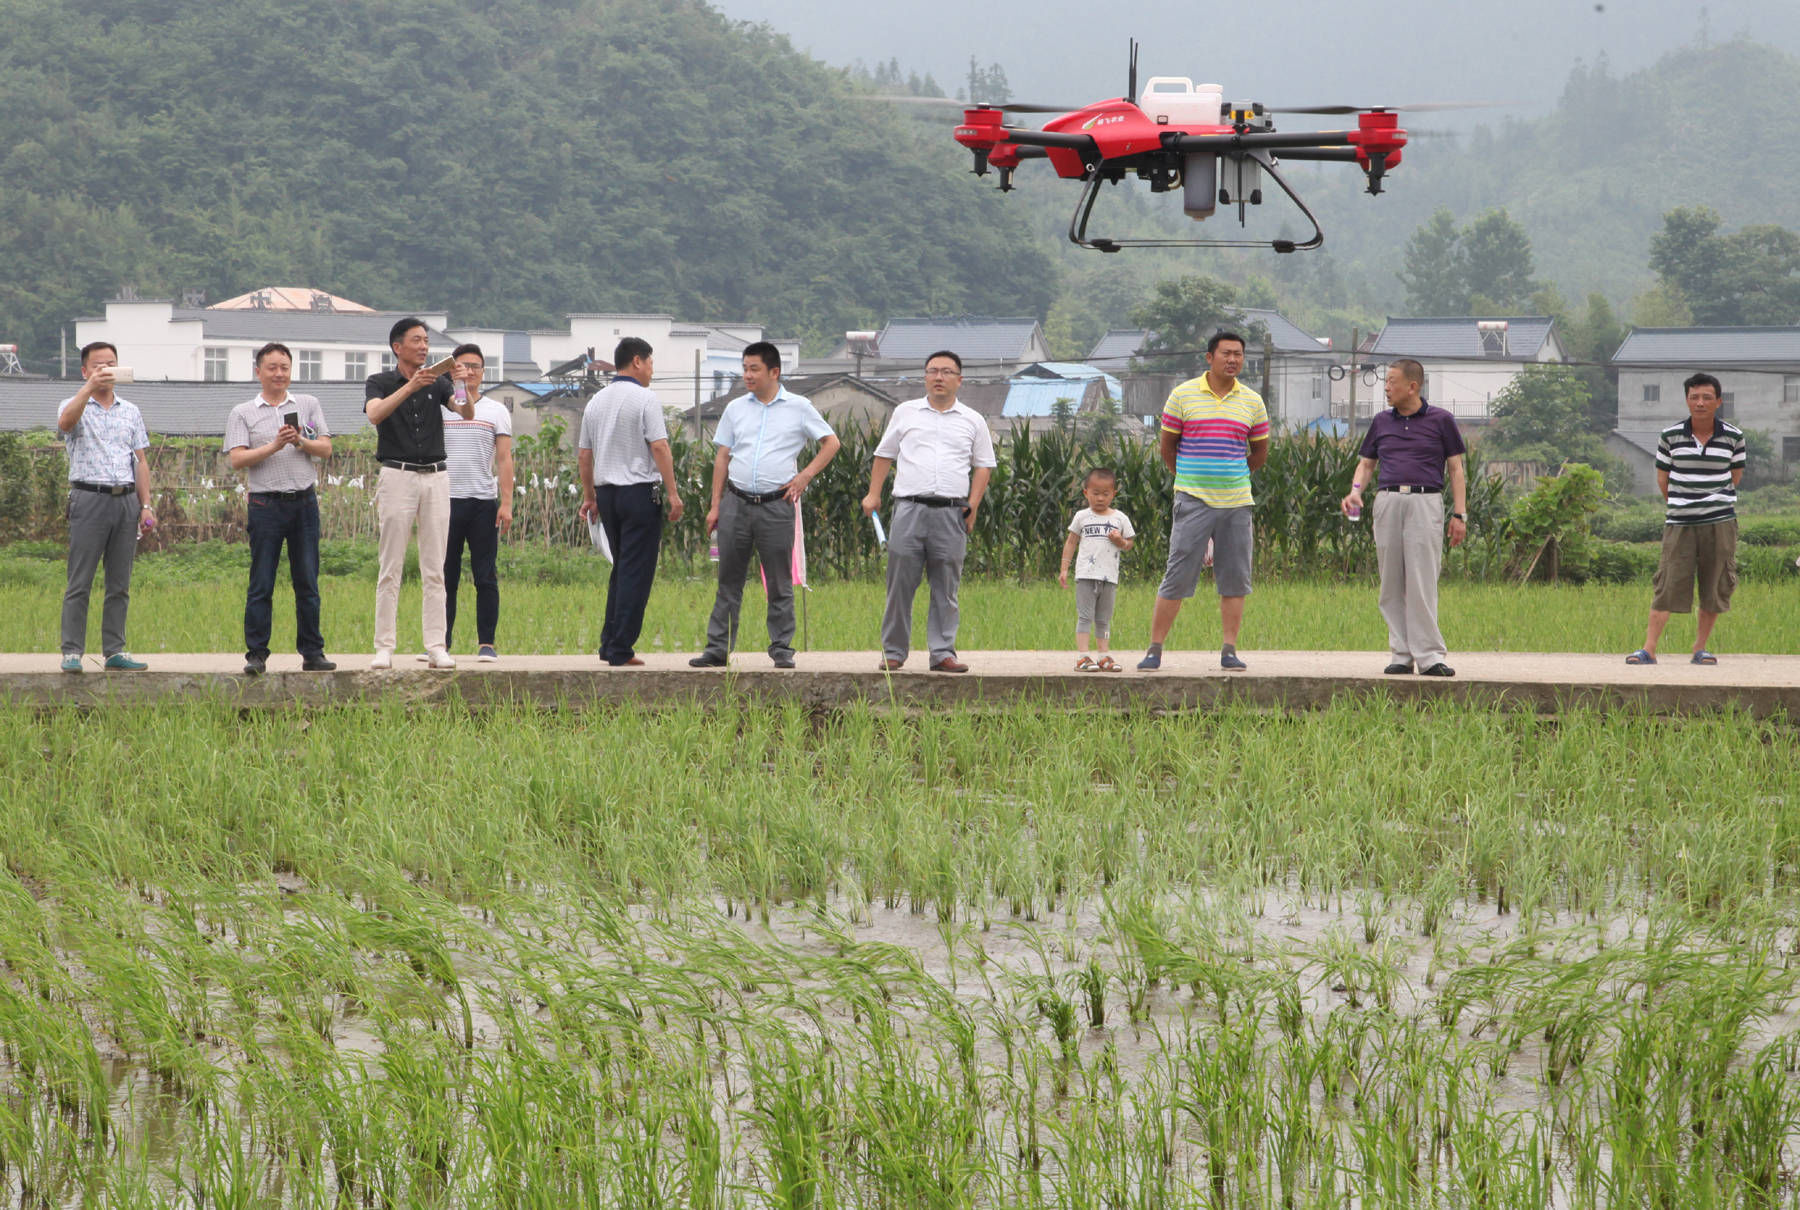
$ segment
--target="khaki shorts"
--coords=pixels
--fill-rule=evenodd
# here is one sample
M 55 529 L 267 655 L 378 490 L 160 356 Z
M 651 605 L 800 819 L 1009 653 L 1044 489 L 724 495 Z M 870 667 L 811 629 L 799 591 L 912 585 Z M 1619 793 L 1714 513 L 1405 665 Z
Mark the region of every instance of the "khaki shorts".
M 1684 614 L 1692 610 L 1694 587 L 1698 582 L 1700 611 L 1715 614 L 1726 612 L 1737 581 L 1735 554 L 1738 528 L 1736 518 L 1704 525 L 1665 525 L 1659 565 L 1653 577 L 1653 610 Z

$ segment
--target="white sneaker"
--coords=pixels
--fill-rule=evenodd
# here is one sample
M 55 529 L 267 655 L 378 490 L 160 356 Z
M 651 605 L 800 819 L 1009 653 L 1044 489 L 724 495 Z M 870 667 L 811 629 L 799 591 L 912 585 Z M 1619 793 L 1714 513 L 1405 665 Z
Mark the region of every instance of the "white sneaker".
M 392 668 L 392 651 L 387 649 L 377 649 L 370 664 L 371 670 L 387 670 Z
M 429 666 L 434 669 L 453 669 L 457 666 L 455 659 L 442 646 L 430 650 L 428 654 Z
M 429 662 L 430 658 L 429 654 L 426 652 L 421 652 L 415 655 L 415 660 L 421 663 L 425 663 Z

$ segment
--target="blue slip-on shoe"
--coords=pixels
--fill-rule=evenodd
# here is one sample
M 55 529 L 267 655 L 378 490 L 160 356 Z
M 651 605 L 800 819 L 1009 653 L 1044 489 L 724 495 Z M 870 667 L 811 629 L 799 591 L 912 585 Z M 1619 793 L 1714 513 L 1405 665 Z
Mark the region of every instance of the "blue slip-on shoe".
M 1137 670 L 1144 671 L 1160 670 L 1161 658 L 1160 653 L 1147 653 L 1136 665 Z
M 1642 648 L 1625 657 L 1625 663 L 1632 666 L 1653 665 L 1657 663 L 1656 657 L 1651 654 L 1647 649 Z
M 119 652 L 107 657 L 104 664 L 106 670 L 138 671 L 147 670 L 147 664 L 132 657 L 129 653 Z
M 83 670 L 82 656 L 77 655 L 70 655 L 63 658 L 61 664 L 62 673 L 82 674 Z
M 1221 653 L 1220 665 L 1222 669 L 1235 671 L 1247 669 L 1247 664 L 1239 658 L 1235 651 L 1227 651 Z

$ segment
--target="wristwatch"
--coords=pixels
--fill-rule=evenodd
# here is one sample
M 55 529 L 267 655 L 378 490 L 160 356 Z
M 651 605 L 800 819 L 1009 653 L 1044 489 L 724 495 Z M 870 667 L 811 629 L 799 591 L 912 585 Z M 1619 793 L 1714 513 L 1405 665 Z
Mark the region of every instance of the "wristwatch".
M 1454 512 L 1450 514 L 1452 520 L 1466 521 L 1466 514 L 1459 512 Z

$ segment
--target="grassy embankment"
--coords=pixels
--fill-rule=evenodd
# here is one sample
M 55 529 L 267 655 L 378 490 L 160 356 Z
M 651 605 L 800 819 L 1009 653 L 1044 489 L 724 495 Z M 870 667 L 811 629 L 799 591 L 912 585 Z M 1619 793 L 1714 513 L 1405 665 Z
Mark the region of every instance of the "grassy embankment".
M 1441 622 L 1451 651 L 1629 652 L 1641 644 L 1649 585 L 1511 586 L 1448 580 L 1441 587 Z M 246 547 L 209 542 L 144 557 L 135 574 L 128 641 L 136 653 L 237 650 L 241 643 Z M 588 653 L 596 650 L 604 604 L 606 565 L 590 554 L 530 548 L 503 551 L 501 648 L 514 653 Z M 1239 645 L 1245 650 L 1385 650 L 1386 631 L 1376 607 L 1376 585 L 1359 578 L 1352 581 L 1268 579 L 1255 588 Z M 1073 647 L 1073 593 L 1043 582 L 971 579 L 962 587 L 962 649 L 1064 650 Z M 0 651 L 55 652 L 64 573 L 60 551 L 46 543 L 0 550 Z M 323 621 L 329 652 L 351 656 L 369 650 L 374 599 L 372 546 L 330 542 L 323 561 Z M 1718 652 L 1800 652 L 1800 593 L 1792 576 L 1742 583 L 1732 611 L 1715 632 Z M 805 635 L 812 650 L 875 650 L 884 592 L 878 581 L 822 582 L 807 594 Z M 693 652 L 702 646 L 715 586 L 710 569 L 668 562 L 657 578 L 642 648 Z M 1129 563 L 1115 615 L 1114 646 L 1129 651 L 1145 644 L 1157 574 Z M 1217 613 L 1208 583 L 1177 625 L 1170 649 L 1207 648 L 1217 642 Z M 753 583 L 746 593 L 740 650 L 757 653 L 766 645 L 761 592 Z M 418 640 L 417 572 L 410 572 L 399 613 L 403 649 Z M 292 643 L 292 597 L 284 573 L 276 594 L 275 650 Z M 464 576 L 458 650 L 473 650 L 473 586 Z M 1672 652 L 1692 643 L 1692 615 L 1672 621 L 1665 641 Z M 98 650 L 101 586 L 97 582 L 90 612 L 90 650 Z M 922 634 L 926 594 L 920 591 L 915 631 Z

